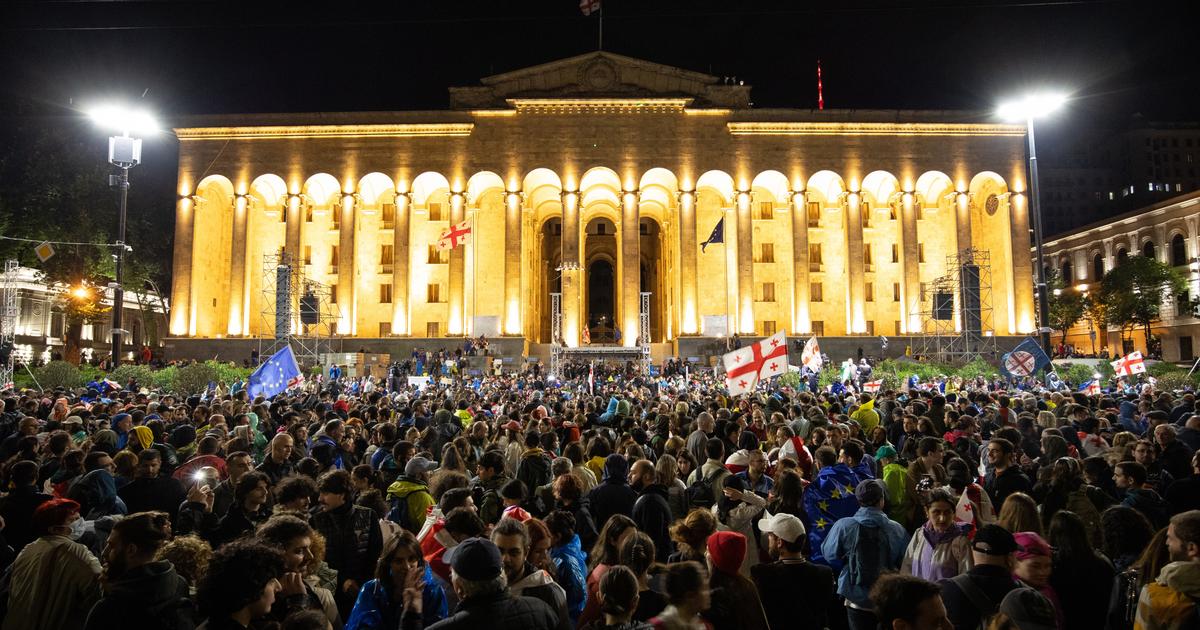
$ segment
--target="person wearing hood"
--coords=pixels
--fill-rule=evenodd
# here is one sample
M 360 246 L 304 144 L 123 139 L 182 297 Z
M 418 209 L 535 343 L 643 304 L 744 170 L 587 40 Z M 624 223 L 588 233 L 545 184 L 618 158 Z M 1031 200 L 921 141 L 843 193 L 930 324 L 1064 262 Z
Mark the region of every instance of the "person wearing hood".
M 116 480 L 108 469 L 100 468 L 86 474 L 72 485 L 66 497 L 78 502 L 80 513 L 88 520 L 94 520 L 103 516 L 122 515 L 127 514 L 127 507 L 123 501 L 118 495 L 116 487 Z
M 116 435 L 116 445 L 118 450 L 126 448 L 133 428 L 133 419 L 131 415 L 127 413 L 118 413 L 111 418 L 110 422 L 110 426 Z
M 542 441 L 539 433 L 532 430 L 523 437 L 525 447 L 518 464 L 515 478 L 523 482 L 528 490 L 532 493 L 538 488 L 550 483 L 553 479 L 552 464 L 553 455 L 541 448 Z
M 566 592 L 547 572 L 534 566 L 528 559 L 530 547 L 530 537 L 526 524 L 515 519 L 505 517 L 493 528 L 490 538 L 499 550 L 510 593 L 515 597 L 525 596 L 540 599 L 551 607 L 558 615 L 558 625 L 556 630 L 570 630 L 571 622 L 567 606 Z
M 638 497 L 637 492 L 628 485 L 629 465 L 624 456 L 617 454 L 607 456 L 604 465 L 604 472 L 602 480 L 598 486 L 588 493 L 587 497 L 597 526 L 602 529 L 612 515 L 617 514 L 628 516 L 632 514 L 634 504 Z
M 1156 580 L 1143 587 L 1140 593 L 1134 626 L 1134 630 L 1183 630 L 1194 627 L 1200 610 L 1200 535 L 1200 510 L 1193 510 L 1174 515 L 1167 528 L 1167 549 L 1171 562 L 1162 568 Z
M 190 600 L 188 582 L 176 572 L 168 560 L 154 560 L 156 553 L 171 536 L 171 527 L 168 515 L 163 512 L 142 512 L 131 515 L 115 524 L 103 553 L 104 568 L 101 578 L 104 595 L 92 608 L 84 625 L 85 630 L 168 627 L 175 629 L 194 628 L 196 613 Z
M 669 492 L 665 485 L 658 482 L 658 476 L 654 466 L 647 460 L 639 460 L 633 464 L 629 475 L 631 487 L 639 494 L 633 506 L 631 515 L 639 530 L 647 534 L 655 544 L 656 560 L 665 563 L 673 550 L 669 529 L 673 519 L 669 501 Z
M 747 538 L 740 533 L 727 531 L 718 531 L 708 538 L 706 556 L 711 572 L 709 582 L 711 593 L 710 607 L 702 614 L 712 625 L 715 630 L 767 630 L 769 626 L 756 586 L 747 576 L 743 568 L 747 554 Z
M 579 537 L 576 533 L 574 517 L 568 512 L 559 510 L 548 515 L 544 522 L 551 535 L 551 548 L 549 553 L 556 572 L 555 581 L 562 586 L 566 594 L 567 606 L 571 627 L 575 627 L 587 601 L 586 577 L 587 573 L 587 561 Z
M 968 535 L 969 524 L 955 522 L 956 500 L 947 490 L 941 488 L 932 490 L 926 503 L 925 510 L 928 520 L 913 536 L 905 552 L 900 572 L 934 582 L 954 577 L 969 570 L 973 563 Z

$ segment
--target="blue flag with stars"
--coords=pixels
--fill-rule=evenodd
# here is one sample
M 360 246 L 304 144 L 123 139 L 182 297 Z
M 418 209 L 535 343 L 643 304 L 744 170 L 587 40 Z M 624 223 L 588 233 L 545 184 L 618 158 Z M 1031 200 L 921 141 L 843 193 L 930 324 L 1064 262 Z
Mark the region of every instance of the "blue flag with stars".
M 839 463 L 834 466 L 821 469 L 815 481 L 806 488 L 803 495 L 803 500 L 808 522 L 806 526 L 809 538 L 811 554 L 810 561 L 828 565 L 821 553 L 821 545 L 836 520 L 854 515 L 860 506 L 854 492 L 859 480 L 856 474 L 844 464 Z
M 270 398 L 284 391 L 289 387 L 299 382 L 303 379 L 301 372 L 290 346 L 285 346 L 269 358 L 252 373 L 249 379 L 248 392 L 251 398 L 261 395 Z
M 723 230 L 724 216 L 718 222 L 714 228 L 708 239 L 701 243 L 702 254 L 707 246 L 710 244 L 724 243 L 724 228 Z

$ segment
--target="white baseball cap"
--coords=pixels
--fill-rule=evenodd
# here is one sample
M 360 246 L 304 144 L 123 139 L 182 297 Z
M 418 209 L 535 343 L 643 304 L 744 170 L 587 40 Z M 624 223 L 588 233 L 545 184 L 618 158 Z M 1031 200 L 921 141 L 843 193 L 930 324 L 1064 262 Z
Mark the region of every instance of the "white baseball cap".
M 793 515 L 784 513 L 772 515 L 768 513 L 766 517 L 758 521 L 759 530 L 765 533 L 773 533 L 780 538 L 790 543 L 794 543 L 801 537 L 805 535 L 806 531 L 804 526 L 800 519 Z

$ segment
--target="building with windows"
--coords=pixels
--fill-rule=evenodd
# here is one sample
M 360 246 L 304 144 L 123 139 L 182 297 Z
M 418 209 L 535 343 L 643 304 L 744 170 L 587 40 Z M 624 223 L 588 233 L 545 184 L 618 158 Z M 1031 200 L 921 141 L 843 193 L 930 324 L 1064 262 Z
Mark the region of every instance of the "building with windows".
M 996 124 L 983 114 L 935 111 L 753 109 L 748 85 L 602 51 L 484 78 L 477 86 L 450 88 L 449 110 L 192 117 L 175 128 L 180 145 L 171 323 L 172 336 L 184 338 L 273 336 L 275 321 L 264 311 L 265 287 L 274 282 L 263 260 L 291 260 L 328 289 L 337 314 L 331 330 L 338 337 L 392 342 L 487 334 L 551 343 L 552 294 L 561 295 L 562 343 L 580 345 L 584 327 L 621 330 L 621 345 L 637 345 L 642 293 L 648 293 L 650 341 L 656 344 L 740 334 L 907 335 L 923 331 L 927 284 L 946 274 L 946 258 L 969 246 L 990 252 L 994 335 L 1018 335 L 1035 329 L 1023 125 Z M 435 247 L 441 233 L 465 221 L 473 234 L 466 245 L 444 252 Z M 720 224 L 722 238 L 702 245 Z
M 1067 290 L 1087 293 L 1102 281 L 1106 273 L 1130 256 L 1152 257 L 1173 267 L 1187 279 L 1187 294 L 1165 301 L 1160 310 L 1161 322 L 1152 328 L 1152 335 L 1160 340 L 1163 360 L 1177 362 L 1194 361 L 1198 347 L 1194 345 L 1200 333 L 1200 321 L 1190 304 L 1200 293 L 1200 191 L 1196 191 L 1069 232 L 1044 243 L 1044 252 L 1047 268 L 1058 271 Z M 1084 319 L 1068 332 L 1067 341 L 1083 353 L 1092 353 L 1093 343 L 1097 353 L 1123 354 L 1135 349 L 1145 352 L 1147 348 L 1143 331 L 1134 329 L 1126 339 L 1116 328 L 1105 330 L 1095 322 Z M 1056 334 L 1053 341 L 1057 344 L 1061 338 Z

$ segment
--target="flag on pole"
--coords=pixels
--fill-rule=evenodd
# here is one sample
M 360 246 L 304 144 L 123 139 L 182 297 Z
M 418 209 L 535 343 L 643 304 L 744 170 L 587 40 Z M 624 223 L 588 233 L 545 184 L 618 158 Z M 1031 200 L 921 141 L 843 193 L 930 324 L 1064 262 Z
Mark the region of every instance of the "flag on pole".
M 1091 379 L 1080 388 L 1079 392 L 1088 396 L 1099 395 L 1102 393 L 1099 381 L 1095 379 Z
M 594 394 L 594 362 L 589 364 L 588 382 L 589 388 L 589 394 Z
M 725 354 L 723 359 L 726 375 L 726 387 L 733 396 L 753 391 L 759 381 L 785 373 L 787 369 L 787 343 L 783 331 L 765 339 Z
M 1143 357 L 1139 351 L 1135 351 L 1127 355 L 1110 363 L 1114 369 L 1116 376 L 1130 376 L 1134 374 L 1143 373 L 1147 372 Z
M 1007 376 L 1023 377 L 1031 375 L 1051 363 L 1050 359 L 1045 353 L 1037 341 L 1031 338 L 1025 338 L 1013 351 L 1002 355 L 1001 368 Z
M 252 399 L 260 395 L 270 398 L 303 381 L 303 377 L 290 346 L 285 346 L 269 358 L 250 375 L 247 390 Z
M 819 372 L 823 363 L 821 352 L 816 338 L 814 335 L 806 342 L 802 351 L 801 360 L 802 366 L 807 368 L 813 372 Z
M 590 331 L 588 326 L 586 322 L 582 332 L 582 343 L 586 345 L 590 345 L 591 341 Z
M 824 106 L 821 64 L 819 58 L 817 61 L 817 83 L 818 105 L 818 110 L 823 110 Z
M 722 217 L 715 226 L 707 240 L 701 243 L 702 254 L 707 246 L 710 244 L 724 243 L 724 231 L 723 227 L 724 217 Z
M 601 7 L 601 0 L 580 0 L 579 7 L 584 16 L 589 16 L 593 13 L 600 11 Z
M 870 393 L 875 393 L 879 391 L 883 383 L 882 379 L 877 380 L 869 382 L 863 384 L 863 391 Z
M 467 243 L 471 237 L 472 233 L 472 228 L 469 220 L 454 225 L 441 234 L 437 242 L 437 246 L 439 250 L 450 250 L 454 248 Z

